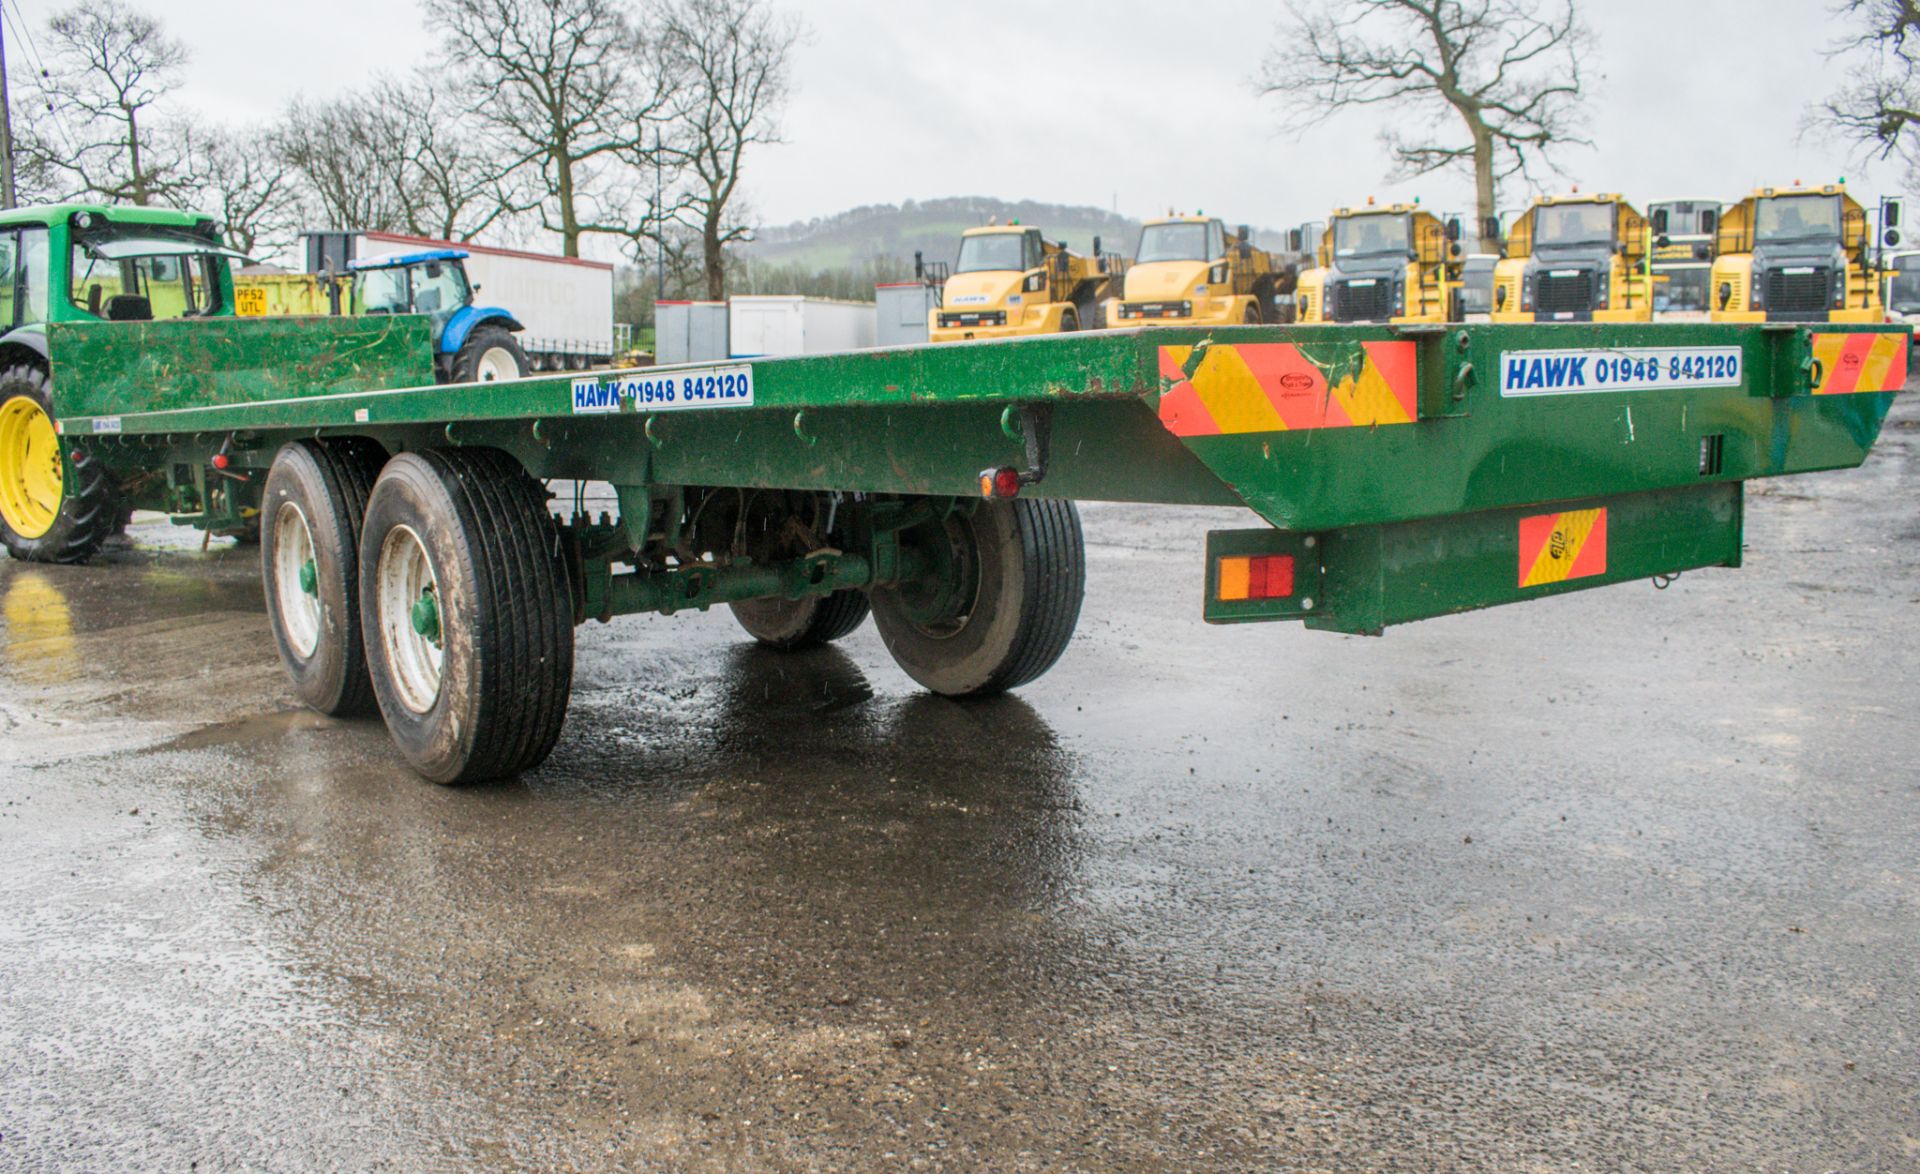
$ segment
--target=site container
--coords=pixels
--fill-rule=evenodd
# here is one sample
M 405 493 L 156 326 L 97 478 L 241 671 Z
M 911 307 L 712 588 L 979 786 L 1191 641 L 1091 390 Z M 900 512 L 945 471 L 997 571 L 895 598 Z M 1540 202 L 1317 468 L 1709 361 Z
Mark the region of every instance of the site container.
M 742 295 L 729 300 L 730 357 L 747 358 L 814 354 L 868 348 L 876 345 L 876 308 L 874 304 L 811 298 L 795 295 Z
M 875 289 L 876 327 L 876 346 L 911 345 L 928 341 L 928 324 L 930 313 L 939 306 L 938 289 L 923 281 L 876 284 Z
M 713 361 L 729 357 L 728 304 L 720 301 L 669 300 L 656 303 L 656 361 L 660 364 Z

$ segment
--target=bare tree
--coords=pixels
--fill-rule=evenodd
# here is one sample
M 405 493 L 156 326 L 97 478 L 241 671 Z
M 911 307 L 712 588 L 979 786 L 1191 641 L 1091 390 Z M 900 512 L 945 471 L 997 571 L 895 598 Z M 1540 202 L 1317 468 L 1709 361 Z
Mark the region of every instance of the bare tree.
M 671 149 L 687 174 L 679 199 L 664 214 L 700 233 L 707 297 L 717 300 L 726 296 L 726 245 L 752 238 L 738 196 L 744 158 L 751 146 L 779 142 L 776 117 L 787 95 L 790 53 L 804 33 L 799 20 L 775 12 L 762 0 L 662 0 L 656 11 L 661 75 L 673 80 Z
M 273 134 L 276 153 L 300 176 L 303 195 L 312 207 L 307 214 L 323 222 L 323 227 L 372 231 L 397 231 L 403 227 L 400 194 L 404 170 L 387 132 L 385 116 L 365 95 L 355 95 L 326 102 L 295 101 L 287 108 Z
M 508 215 L 513 204 L 502 169 L 475 130 L 473 117 L 455 108 L 432 84 L 379 77 L 363 92 L 323 102 L 295 101 L 283 115 L 273 137 L 277 153 L 296 172 L 305 202 L 332 227 L 377 231 L 398 231 L 441 239 L 470 240 Z
M 1527 176 L 1558 147 L 1587 141 L 1576 136 L 1582 87 L 1581 60 L 1592 38 L 1579 19 L 1575 0 L 1291 0 L 1291 17 L 1260 76 L 1260 91 L 1303 100 L 1289 122 L 1303 128 L 1334 112 L 1368 106 L 1393 107 L 1398 127 L 1383 134 L 1400 176 L 1418 176 L 1454 167 L 1471 168 L 1480 222 L 1495 215 L 1497 184 L 1517 174 Z
M 467 103 L 484 129 L 501 174 L 531 175 L 533 190 L 521 209 L 537 212 L 542 226 L 561 235 L 563 255 L 578 256 L 581 238 L 588 233 L 631 234 L 625 210 L 630 201 L 617 191 L 623 161 L 645 154 L 651 126 L 663 106 L 666 91 L 622 0 L 423 0 L 429 27 L 445 40 L 445 70 L 462 80 Z
M 380 116 L 390 147 L 389 167 L 399 176 L 399 215 L 407 232 L 439 239 L 469 241 L 509 216 L 515 201 L 512 189 L 513 178 L 474 131 L 475 121 L 469 112 L 454 108 L 445 95 L 430 82 L 409 83 L 383 78 L 372 88 L 371 103 Z
M 1832 94 L 1815 112 L 1811 121 L 1814 126 L 1838 130 L 1872 158 L 1900 160 L 1907 188 L 1920 187 L 1920 4 L 1913 0 L 1847 0 L 1834 8 L 1836 17 L 1853 20 L 1856 31 L 1837 42 L 1830 53 L 1846 62 L 1855 80 Z
M 166 35 L 158 21 L 116 0 L 90 0 L 55 15 L 48 23 L 49 42 L 48 77 L 43 80 L 47 109 L 44 127 L 37 118 L 20 145 L 26 154 L 25 169 L 45 175 L 68 194 L 142 205 L 174 195 L 184 180 L 184 138 L 155 122 L 153 109 L 177 84 L 190 55 L 184 46 Z
M 220 126 L 189 123 L 184 130 L 190 174 L 186 202 L 197 210 L 208 212 L 225 223 L 228 243 L 249 255 L 287 241 L 301 227 L 291 194 L 294 173 L 263 130 L 255 128 L 236 130 Z

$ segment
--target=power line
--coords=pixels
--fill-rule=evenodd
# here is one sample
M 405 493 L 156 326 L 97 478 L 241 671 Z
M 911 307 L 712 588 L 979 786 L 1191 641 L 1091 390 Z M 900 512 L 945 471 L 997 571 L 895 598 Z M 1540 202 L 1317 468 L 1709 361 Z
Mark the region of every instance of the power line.
M 50 72 L 31 34 L 30 23 L 19 6 L 19 0 L 0 0 L 0 17 L 4 17 L 7 27 L 13 31 L 16 42 L 24 42 L 28 50 L 29 64 L 34 73 L 34 79 L 50 117 L 67 152 L 77 159 L 79 152 L 78 139 L 71 131 L 53 100 L 53 96 L 48 83 Z

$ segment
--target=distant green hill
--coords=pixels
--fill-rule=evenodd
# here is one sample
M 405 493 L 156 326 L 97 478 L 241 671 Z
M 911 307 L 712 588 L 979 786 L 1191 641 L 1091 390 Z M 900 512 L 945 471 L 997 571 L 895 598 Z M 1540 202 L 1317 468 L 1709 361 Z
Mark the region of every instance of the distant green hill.
M 754 241 L 739 248 L 740 256 L 752 265 L 788 274 L 858 272 L 886 277 L 909 275 L 914 251 L 921 251 L 927 261 L 955 261 L 961 232 L 995 219 L 1004 224 L 1015 220 L 1041 228 L 1048 240 L 1065 240 L 1076 253 L 1091 254 L 1093 237 L 1101 237 L 1103 251 L 1132 255 L 1140 229 L 1140 221 L 1099 208 L 973 196 L 858 207 L 832 216 L 758 229 Z M 1269 248 L 1283 248 L 1285 232 L 1256 228 L 1255 241 Z
M 1041 228 L 1049 240 L 1065 240 L 1075 252 L 1090 253 L 1093 236 L 1099 235 L 1106 251 L 1131 252 L 1140 222 L 1098 208 L 979 197 L 950 198 L 860 207 L 833 216 L 759 229 L 755 241 L 740 248 L 743 256 L 756 262 L 787 268 L 821 270 L 849 270 L 877 261 L 885 268 L 910 267 L 914 251 L 921 251 L 928 261 L 954 261 L 961 231 L 998 219 L 1001 224 L 1015 220 Z

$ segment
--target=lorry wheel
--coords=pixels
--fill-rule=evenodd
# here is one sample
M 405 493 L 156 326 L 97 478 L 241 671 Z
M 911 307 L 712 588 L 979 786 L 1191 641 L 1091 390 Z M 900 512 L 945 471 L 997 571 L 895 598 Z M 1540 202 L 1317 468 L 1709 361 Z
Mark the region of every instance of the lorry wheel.
M 512 457 L 496 449 L 470 448 L 405 453 L 388 462 L 372 490 L 360 542 L 359 581 L 368 661 L 376 700 L 397 748 L 417 771 L 438 783 L 455 784 L 511 775 L 538 765 L 550 752 L 564 723 L 573 668 L 572 603 L 565 562 L 541 488 Z
M 508 331 L 495 326 L 480 326 L 470 334 L 455 357 L 453 372 L 453 382 L 486 382 L 524 377 L 530 372 L 530 366 L 526 354 Z
M 819 646 L 842 638 L 857 630 L 870 613 L 870 603 L 866 593 L 856 589 L 844 589 L 823 597 L 816 596 L 798 600 L 771 598 L 732 603 L 730 607 L 741 626 L 761 644 L 783 651 Z
M 116 530 L 120 512 L 114 482 L 100 463 L 83 457 L 68 461 L 54 424 L 48 372 L 32 364 L 17 364 L 0 372 L 0 540 L 15 559 L 52 563 L 85 562 Z
M 932 691 L 951 696 L 972 696 L 998 693 L 1035 680 L 1054 664 L 1069 642 L 1080 610 L 1085 578 L 1083 537 L 1075 506 L 1062 500 L 983 501 L 969 513 L 957 511 L 905 534 L 939 570 L 929 578 L 877 589 L 871 594 L 875 624 L 892 657 L 909 676 Z
M 276 645 L 301 701 L 322 713 L 345 716 L 370 713 L 374 706 L 363 643 L 359 599 L 358 550 L 361 525 L 371 487 L 385 459 L 385 451 L 371 441 L 353 440 L 303 440 L 285 444 L 274 458 L 263 491 L 259 533 L 265 602 Z

